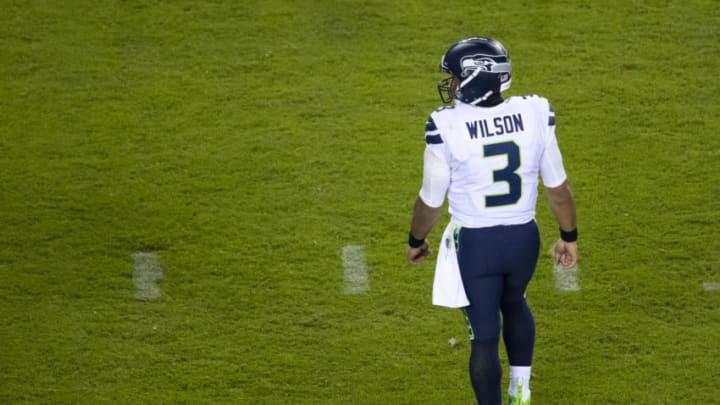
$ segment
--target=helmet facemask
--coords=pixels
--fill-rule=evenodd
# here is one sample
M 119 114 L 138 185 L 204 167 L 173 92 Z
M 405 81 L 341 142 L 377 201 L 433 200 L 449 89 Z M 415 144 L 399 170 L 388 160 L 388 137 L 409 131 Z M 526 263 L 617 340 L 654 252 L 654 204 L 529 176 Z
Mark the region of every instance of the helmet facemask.
M 451 75 L 439 81 L 437 86 L 438 92 L 442 102 L 446 104 L 450 104 L 456 97 L 459 87 L 459 80 L 455 77 Z

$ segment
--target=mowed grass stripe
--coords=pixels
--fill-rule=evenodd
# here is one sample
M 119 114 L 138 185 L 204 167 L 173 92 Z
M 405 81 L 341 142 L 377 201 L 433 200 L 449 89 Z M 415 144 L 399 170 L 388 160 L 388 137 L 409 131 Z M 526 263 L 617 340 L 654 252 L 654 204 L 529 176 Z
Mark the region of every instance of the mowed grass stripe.
M 135 294 L 135 298 L 139 300 L 155 300 L 161 297 L 161 293 L 157 281 L 163 278 L 163 273 L 159 262 L 159 258 L 157 254 L 152 252 L 136 252 L 131 255 L 134 261 L 133 282 L 136 290 Z
M 342 248 L 342 257 L 344 272 L 344 294 L 361 294 L 366 293 L 369 287 L 368 280 L 367 263 L 364 246 L 356 245 L 348 245 Z
M 720 291 L 720 282 L 704 282 L 703 285 L 704 290 L 709 291 Z

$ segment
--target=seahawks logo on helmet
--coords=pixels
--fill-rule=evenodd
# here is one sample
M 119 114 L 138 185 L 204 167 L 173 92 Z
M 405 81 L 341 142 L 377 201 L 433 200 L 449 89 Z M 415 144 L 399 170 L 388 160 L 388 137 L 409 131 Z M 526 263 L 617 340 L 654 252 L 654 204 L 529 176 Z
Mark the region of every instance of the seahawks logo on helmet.
M 493 72 L 493 67 L 496 63 L 492 58 L 486 55 L 472 55 L 464 57 L 460 60 L 460 65 L 462 69 L 461 73 L 461 77 L 464 78 L 471 74 L 473 72 L 478 69 L 482 71 L 489 72 Z

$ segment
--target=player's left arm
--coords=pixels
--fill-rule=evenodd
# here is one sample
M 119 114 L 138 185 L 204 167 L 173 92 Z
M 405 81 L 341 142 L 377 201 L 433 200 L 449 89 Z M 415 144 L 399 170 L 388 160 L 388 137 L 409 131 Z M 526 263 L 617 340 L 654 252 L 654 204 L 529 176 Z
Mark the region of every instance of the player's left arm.
M 407 251 L 407 259 L 410 264 L 418 264 L 422 263 L 423 259 L 431 254 L 428 243 L 426 238 L 441 215 L 441 207 L 431 207 L 424 202 L 419 195 L 416 199 L 414 207 Z
M 407 251 L 406 253 L 408 262 L 412 264 L 420 264 L 426 256 L 431 254 L 426 238 L 441 215 L 441 209 L 450 181 L 450 168 L 436 145 L 426 147 L 424 157 L 423 184 L 414 206 Z

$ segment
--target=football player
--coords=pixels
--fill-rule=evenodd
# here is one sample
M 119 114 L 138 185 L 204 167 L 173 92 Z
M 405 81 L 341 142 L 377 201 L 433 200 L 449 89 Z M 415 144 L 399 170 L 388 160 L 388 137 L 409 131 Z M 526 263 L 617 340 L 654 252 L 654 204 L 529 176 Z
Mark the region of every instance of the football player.
M 553 213 L 558 223 L 560 236 L 555 246 L 555 260 L 567 268 L 575 267 L 577 259 L 576 209 L 555 134 L 555 114 L 548 100 L 537 95 L 503 98 L 502 94 L 511 84 L 511 62 L 507 51 L 501 43 L 492 38 L 473 36 L 453 44 L 442 57 L 440 69 L 450 75 L 438 84 L 441 101 L 453 104 L 439 108 L 430 114 L 425 129 L 423 184 L 415 203 L 406 255 L 410 264 L 420 264 L 430 253 L 426 237 L 439 217 L 441 207 L 447 194 L 454 234 L 454 249 L 462 283 L 469 305 L 463 308 L 471 340 L 469 367 L 470 380 L 479 405 L 500 405 L 502 371 L 498 350 L 501 331 L 510 364 L 509 398 L 511 404 L 530 404 L 530 377 L 535 338 L 535 323 L 525 298 L 525 290 L 534 273 L 540 249 L 540 240 L 535 214 L 539 178 L 541 177 Z

